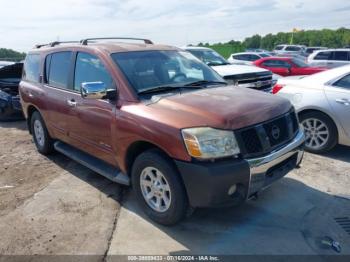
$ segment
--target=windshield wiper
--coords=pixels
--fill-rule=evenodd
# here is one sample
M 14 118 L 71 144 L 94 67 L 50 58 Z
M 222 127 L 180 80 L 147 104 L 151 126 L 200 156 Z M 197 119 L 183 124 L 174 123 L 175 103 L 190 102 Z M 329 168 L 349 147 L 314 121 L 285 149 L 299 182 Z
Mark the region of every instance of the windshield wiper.
M 193 86 L 191 87 L 195 86 L 212 85 L 227 85 L 227 82 L 221 81 L 213 81 L 203 80 L 199 80 L 201 81 L 197 81 L 190 83 L 189 83 L 184 86 L 188 87 Z
M 138 90 L 138 94 L 142 94 L 153 93 L 166 91 L 175 90 L 181 90 L 183 88 L 194 88 L 199 89 L 203 87 L 199 86 L 191 86 L 183 85 L 180 85 L 176 86 L 160 86 L 147 89 L 139 91 Z

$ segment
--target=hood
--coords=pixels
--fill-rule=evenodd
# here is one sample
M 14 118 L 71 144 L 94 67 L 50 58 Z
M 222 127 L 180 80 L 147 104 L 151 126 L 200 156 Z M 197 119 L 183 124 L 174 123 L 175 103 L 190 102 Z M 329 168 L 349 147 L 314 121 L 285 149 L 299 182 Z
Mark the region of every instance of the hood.
M 21 78 L 22 75 L 23 63 L 17 63 L 15 64 L 3 66 L 4 67 L 0 68 L 0 81 L 15 82 L 19 82 Z
M 241 88 L 233 86 L 224 86 L 226 87 L 211 88 L 169 96 L 161 99 L 157 102 L 146 106 L 143 111 L 144 115 L 166 124 L 180 129 L 188 127 L 208 126 L 216 128 L 234 130 L 260 123 L 276 117 L 287 112 L 291 109 L 291 105 L 289 101 L 279 97 L 263 92 L 245 88 Z
M 237 75 L 247 74 L 254 73 L 269 72 L 268 70 L 254 66 L 238 64 L 228 64 L 230 65 L 226 65 L 212 66 L 213 71 L 214 70 L 220 75 L 224 77 L 226 76 Z

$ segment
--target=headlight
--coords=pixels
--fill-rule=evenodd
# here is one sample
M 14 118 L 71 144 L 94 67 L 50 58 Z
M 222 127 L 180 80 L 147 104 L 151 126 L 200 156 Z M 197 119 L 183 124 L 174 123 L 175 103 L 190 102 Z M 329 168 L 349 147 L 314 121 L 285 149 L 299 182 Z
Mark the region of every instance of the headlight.
M 203 159 L 219 158 L 236 155 L 240 153 L 239 147 L 235 137 L 233 131 L 220 130 L 208 127 L 201 127 L 199 128 L 190 128 L 182 130 L 182 134 L 188 153 L 193 157 Z

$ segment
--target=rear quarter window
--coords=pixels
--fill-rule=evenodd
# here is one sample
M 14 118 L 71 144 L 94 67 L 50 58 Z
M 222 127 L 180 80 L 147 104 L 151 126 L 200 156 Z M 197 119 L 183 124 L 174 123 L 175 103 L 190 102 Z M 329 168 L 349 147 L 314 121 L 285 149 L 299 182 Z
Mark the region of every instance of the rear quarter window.
M 24 64 L 22 78 L 27 81 L 38 83 L 39 82 L 40 68 L 40 55 L 38 54 L 28 54 L 26 57 Z

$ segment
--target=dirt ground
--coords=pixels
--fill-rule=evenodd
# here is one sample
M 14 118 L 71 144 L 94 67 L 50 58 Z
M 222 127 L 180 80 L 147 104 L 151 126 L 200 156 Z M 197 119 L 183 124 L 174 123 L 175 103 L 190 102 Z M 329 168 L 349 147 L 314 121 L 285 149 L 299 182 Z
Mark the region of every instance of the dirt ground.
M 172 229 L 168 229 L 155 225 L 142 216 L 133 205 L 133 200 L 128 194 L 123 198 L 125 190 L 120 186 L 115 184 L 59 154 L 54 154 L 48 158 L 37 153 L 31 137 L 26 129 L 25 122 L 0 123 L 0 254 L 89 254 L 100 255 L 102 260 L 107 254 L 127 254 L 133 250 L 138 254 L 150 253 L 154 246 L 152 241 L 147 246 L 147 239 L 139 243 L 145 235 L 142 230 L 154 236 L 148 239 L 157 239 L 159 234 L 170 236 L 169 240 L 162 241 L 164 253 L 170 253 L 180 245 L 190 251 L 197 250 L 195 244 L 203 246 L 201 234 L 208 233 L 213 245 L 221 226 L 226 233 L 230 225 L 237 227 L 237 222 L 241 227 L 244 219 L 227 221 L 227 211 L 199 210 L 187 222 Z M 326 209 L 330 211 L 337 206 L 338 215 L 350 217 L 350 147 L 338 146 L 331 152 L 322 156 L 306 154 L 301 168 L 294 171 L 268 190 L 261 200 L 247 204 L 242 210 L 242 214 L 264 210 L 269 214 L 278 215 L 273 219 L 290 221 L 290 227 L 294 228 L 296 221 L 310 224 L 317 214 L 322 221 L 322 214 L 316 213 Z M 189 236 L 181 235 L 186 227 L 196 230 Z M 256 242 L 261 244 L 261 232 L 256 231 Z M 349 244 L 350 238 L 342 232 L 341 239 Z M 270 220 L 266 218 L 257 222 L 249 220 L 257 228 L 261 222 Z M 293 212 L 300 213 L 300 220 L 292 220 Z M 225 244 L 221 244 L 221 248 L 216 249 L 225 254 Z M 310 233 L 302 236 L 303 241 L 307 243 Z M 309 230 L 316 230 L 317 223 L 313 223 Z M 294 254 L 292 247 L 284 252 Z M 261 225 L 260 231 L 271 226 Z M 231 237 L 237 237 L 236 232 L 232 231 Z M 199 239 L 190 242 L 191 237 Z M 125 210 L 121 214 L 121 204 Z M 322 223 L 322 228 L 328 227 Z M 267 238 L 264 243 L 270 243 Z M 133 240 L 127 241 L 128 236 Z M 269 204 L 269 211 L 265 210 Z M 209 245 L 206 250 L 211 250 Z M 139 232 L 134 228 L 140 228 Z M 264 247 L 268 251 L 270 247 Z M 131 226 L 129 221 L 133 221 Z

